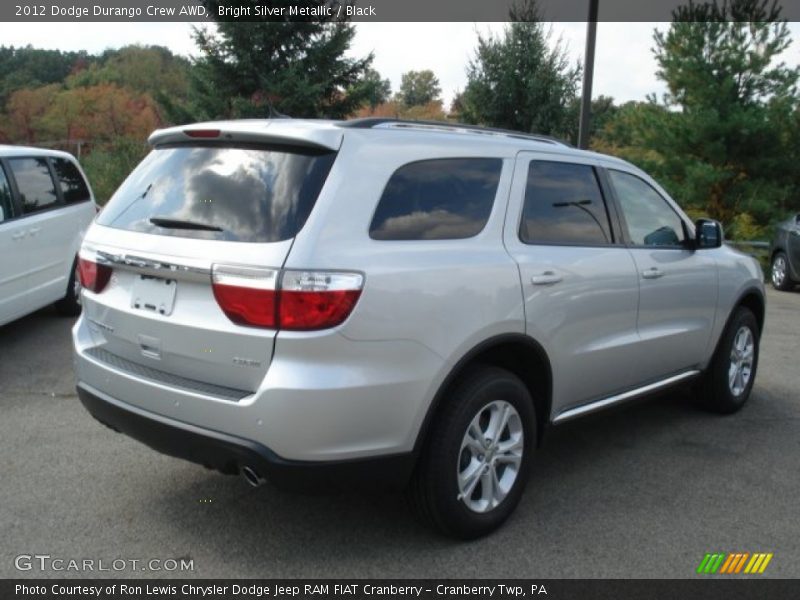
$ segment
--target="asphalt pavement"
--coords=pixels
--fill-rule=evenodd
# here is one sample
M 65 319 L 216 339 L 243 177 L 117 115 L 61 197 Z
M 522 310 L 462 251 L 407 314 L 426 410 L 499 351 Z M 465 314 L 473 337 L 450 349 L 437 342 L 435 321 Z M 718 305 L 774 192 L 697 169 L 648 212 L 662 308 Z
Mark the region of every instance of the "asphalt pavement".
M 227 577 L 364 577 L 690 578 L 706 552 L 773 552 L 765 577 L 800 577 L 800 364 L 800 292 L 770 292 L 759 370 L 751 402 L 737 415 L 722 417 L 696 410 L 687 394 L 680 391 L 556 428 L 536 457 L 533 476 L 519 508 L 503 528 L 487 538 L 469 543 L 447 540 L 417 524 L 400 494 L 345 493 L 317 495 L 285 493 L 269 485 L 253 490 L 241 478 L 229 477 L 159 454 L 98 424 L 84 411 L 75 394 L 71 363 L 70 322 L 48 308 L 0 328 L 0 577 L 173 576 L 206 578 Z M 68 560 L 93 560 L 95 571 L 74 572 Z M 167 571 L 170 559 L 192 562 L 192 572 Z M 160 571 L 140 571 L 150 559 L 162 560 Z M 28 555 L 50 555 L 49 559 L 18 559 Z M 114 570 L 113 560 L 126 560 L 122 570 Z M 96 571 L 101 563 L 111 571 Z

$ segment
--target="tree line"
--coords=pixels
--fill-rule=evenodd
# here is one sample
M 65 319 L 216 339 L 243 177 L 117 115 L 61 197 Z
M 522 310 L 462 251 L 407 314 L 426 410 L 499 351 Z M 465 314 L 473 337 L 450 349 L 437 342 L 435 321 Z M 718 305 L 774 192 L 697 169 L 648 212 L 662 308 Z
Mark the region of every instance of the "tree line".
M 354 58 L 349 51 L 356 31 L 351 23 L 337 21 L 218 23 L 215 29 L 195 29 L 198 58 L 189 60 L 156 46 L 131 46 L 98 54 L 0 46 L 0 142 L 51 145 L 79 153 L 99 199 L 104 202 L 146 151 L 144 139 L 156 127 L 210 119 L 268 117 L 344 118 L 369 116 L 447 120 L 553 135 L 573 142 L 577 139 L 581 65 L 569 61 L 566 50 L 539 15 L 534 0 L 525 0 L 512 11 L 510 22 L 499 35 L 477 34 L 475 50 L 465 66 L 467 83 L 445 108 L 440 81 L 427 69 L 403 73 L 398 91 L 373 66 L 373 54 Z M 666 94 L 620 105 L 604 95 L 593 99 L 590 148 L 627 159 L 648 171 L 694 216 L 710 216 L 723 222 L 730 238 L 751 239 L 767 237 L 771 224 L 800 208 L 800 102 L 797 85 L 800 71 L 778 60 L 791 43 L 790 31 L 777 6 L 767 0 L 729 0 L 678 7 L 666 32 L 654 32 L 652 49 Z

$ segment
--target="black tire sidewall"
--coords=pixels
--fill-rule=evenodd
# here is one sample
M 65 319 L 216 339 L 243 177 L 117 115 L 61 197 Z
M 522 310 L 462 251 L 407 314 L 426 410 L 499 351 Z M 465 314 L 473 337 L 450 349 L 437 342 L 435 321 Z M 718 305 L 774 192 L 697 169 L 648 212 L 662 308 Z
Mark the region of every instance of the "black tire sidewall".
M 759 344 L 760 334 L 756 318 L 748 308 L 739 307 L 727 326 L 720 343 L 711 374 L 710 388 L 712 408 L 719 412 L 727 414 L 735 412 L 742 408 L 748 399 L 752 390 L 757 373 L 760 349 Z M 750 329 L 754 342 L 754 355 L 750 378 L 743 392 L 735 397 L 729 387 L 728 376 L 731 350 L 737 333 L 744 325 Z
M 67 289 L 64 297 L 56 303 L 56 308 L 61 315 L 68 316 L 78 316 L 81 312 L 82 308 L 81 305 L 76 298 L 74 292 L 74 287 L 77 275 L 77 257 L 72 265 L 71 272 L 68 282 Z
M 504 522 L 513 511 L 521 498 L 529 475 L 532 454 L 536 440 L 536 418 L 532 399 L 525 385 L 514 375 L 504 369 L 484 367 L 463 382 L 447 400 L 449 404 L 436 427 L 428 458 L 428 481 L 423 484 L 430 486 L 430 498 L 435 505 L 436 520 L 442 529 L 454 536 L 469 539 L 487 534 Z M 496 400 L 508 401 L 518 412 L 522 423 L 524 439 L 523 455 L 517 479 L 505 499 L 495 508 L 485 513 L 475 513 L 458 499 L 457 468 L 463 436 L 475 415 L 488 404 Z

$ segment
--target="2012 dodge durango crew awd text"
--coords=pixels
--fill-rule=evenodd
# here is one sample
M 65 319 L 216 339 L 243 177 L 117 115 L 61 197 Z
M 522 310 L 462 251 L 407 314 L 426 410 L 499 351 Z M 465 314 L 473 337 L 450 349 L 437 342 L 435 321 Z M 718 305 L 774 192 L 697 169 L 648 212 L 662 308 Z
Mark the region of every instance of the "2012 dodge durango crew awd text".
M 80 251 L 84 311 L 73 331 L 78 389 L 83 404 L 99 420 L 163 452 L 247 477 L 249 481 L 373 477 L 404 485 L 421 516 L 447 534 L 468 538 L 488 533 L 506 519 L 521 498 L 533 453 L 546 427 L 679 383 L 693 383 L 700 403 L 723 414 L 736 411 L 748 399 L 755 378 L 764 312 L 763 276 L 755 260 L 723 245 L 720 224 L 705 219 L 693 224 L 658 184 L 631 164 L 539 136 L 452 125 L 372 119 L 339 122 L 277 119 L 207 123 L 156 131 L 149 140 L 154 149 L 130 175 L 89 230 Z

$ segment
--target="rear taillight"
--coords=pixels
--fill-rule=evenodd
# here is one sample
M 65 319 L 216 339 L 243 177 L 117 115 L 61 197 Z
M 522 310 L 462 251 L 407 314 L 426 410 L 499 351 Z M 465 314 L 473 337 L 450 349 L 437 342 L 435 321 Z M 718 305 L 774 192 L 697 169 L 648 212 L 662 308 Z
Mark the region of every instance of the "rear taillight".
M 341 323 L 348 317 L 360 296 L 363 285 L 363 275 L 356 273 L 306 271 L 296 271 L 286 270 L 283 275 L 279 303 L 279 321 L 281 329 L 298 330 L 313 330 L 333 327 Z
M 80 282 L 82 287 L 96 293 L 101 293 L 111 279 L 112 269 L 110 266 L 98 263 L 83 257 L 79 257 L 78 262 L 78 270 Z
M 275 269 L 263 269 L 215 265 L 212 272 L 212 284 L 215 298 L 227 317 L 237 324 L 274 328 L 277 324 L 277 283 L 279 271 Z
M 212 272 L 212 282 L 215 298 L 225 314 L 234 322 L 243 325 L 300 331 L 325 329 L 341 324 L 352 311 L 361 293 L 363 285 L 363 276 L 357 273 L 287 270 L 282 273 L 276 269 L 262 269 L 215 265 Z

